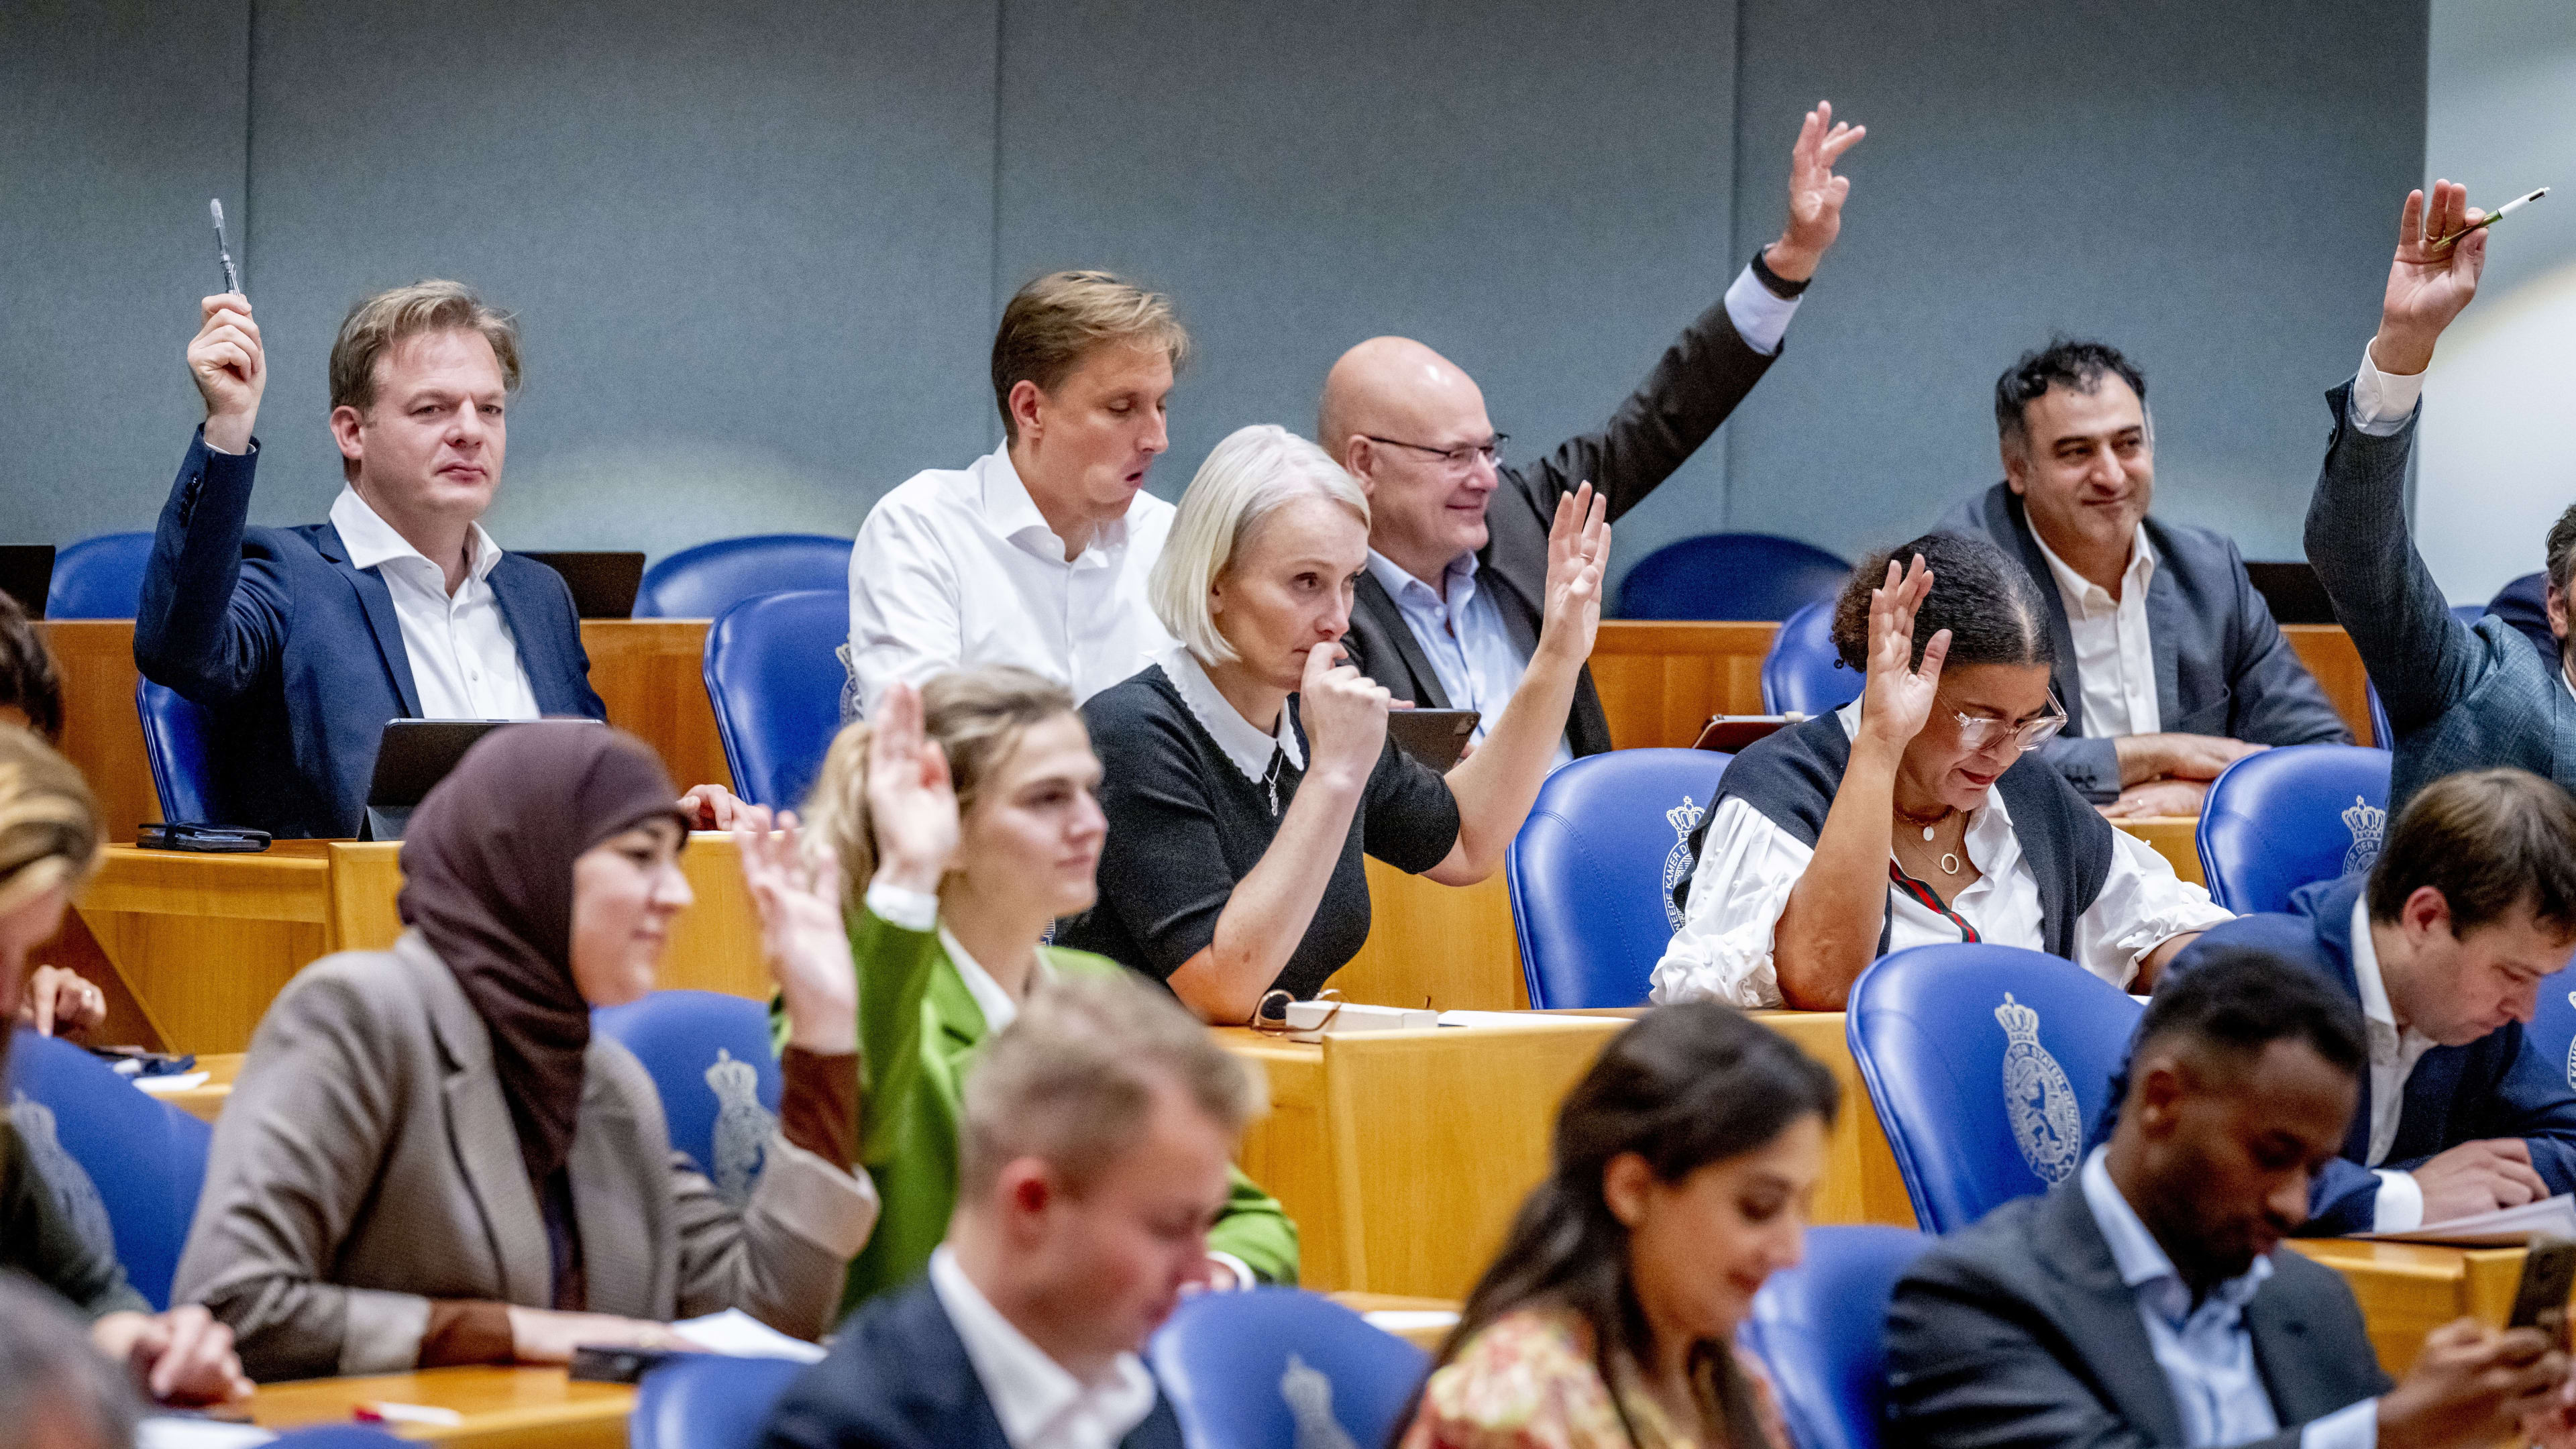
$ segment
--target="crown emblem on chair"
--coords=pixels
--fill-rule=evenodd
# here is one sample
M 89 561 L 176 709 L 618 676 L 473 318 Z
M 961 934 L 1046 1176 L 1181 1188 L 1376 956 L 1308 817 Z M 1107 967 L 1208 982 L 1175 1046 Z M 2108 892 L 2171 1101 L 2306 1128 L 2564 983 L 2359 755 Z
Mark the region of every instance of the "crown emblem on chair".
M 2576 1087 L 2576 1039 L 2571 1039 L 2566 1066 L 2568 1080 L 2572 1089 Z M 2576 991 L 2570 991 L 2569 996 L 2570 1007 L 2576 1007 Z
M 2340 816 L 2352 839 L 2343 861 L 2342 874 L 2349 875 L 2369 870 L 2383 846 L 2387 812 L 2384 808 L 2370 805 L 2365 798 L 2357 796 L 2354 805 L 2343 810 Z
M 1671 930 L 1678 932 L 1685 922 L 1684 912 L 1675 900 L 1677 889 L 1689 876 L 1695 865 L 1689 846 L 1689 837 L 1705 817 L 1706 811 L 1685 794 L 1680 805 L 1664 812 L 1664 818 L 1675 831 L 1677 839 L 1664 861 L 1661 883 L 1661 897 Z
M 2081 1114 L 2068 1075 L 2039 1042 L 2040 1014 L 2007 993 L 1993 1014 L 2008 1038 L 2001 1071 L 2005 1104 L 2016 1146 L 2032 1172 L 2051 1186 L 2064 1180 L 2076 1167 L 2081 1147 Z
M 777 1119 L 758 1100 L 758 1072 L 752 1063 L 731 1057 L 727 1049 L 718 1048 L 715 1061 L 702 1075 L 719 1102 L 719 1110 L 712 1129 L 712 1177 L 718 1194 L 737 1207 L 746 1203 L 762 1166 L 768 1138 L 775 1129 Z
M 1280 1392 L 1291 1411 L 1294 1430 L 1294 1449 L 1356 1449 L 1356 1445 L 1338 1421 L 1333 1408 L 1333 1387 L 1330 1378 L 1291 1352 L 1280 1382 Z

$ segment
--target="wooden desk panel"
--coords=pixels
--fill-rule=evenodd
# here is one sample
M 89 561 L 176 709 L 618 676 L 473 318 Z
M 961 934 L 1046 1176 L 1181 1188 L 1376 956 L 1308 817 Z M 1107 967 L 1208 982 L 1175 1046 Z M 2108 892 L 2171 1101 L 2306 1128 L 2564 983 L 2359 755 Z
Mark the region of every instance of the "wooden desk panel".
M 1364 856 L 1371 901 L 1371 929 L 1358 954 L 1326 983 L 1352 1002 L 1420 1008 L 1426 1001 L 1439 1010 L 1523 1011 L 1530 1005 L 1504 871 L 1499 870 L 1479 885 L 1454 889 Z
M 2332 1239 L 2294 1239 L 2287 1246 L 2342 1273 L 2363 1310 L 2369 1335 L 2383 1367 L 2393 1377 L 2401 1377 L 2415 1360 L 2429 1331 L 2465 1315 L 2501 1327 L 2509 1315 L 2526 1251 L 2520 1248 L 2479 1249 Z
M 1809 1057 L 1829 1067 L 1841 1089 L 1841 1105 L 1828 1140 L 1828 1166 L 1814 1204 L 1812 1222 L 1819 1225 L 1872 1223 L 1915 1228 L 1919 1224 L 1884 1131 L 1848 1046 L 1845 1012 L 1756 1011 L 1749 1015 L 1787 1038 Z
M 97 795 L 113 841 L 134 841 L 138 824 L 162 819 L 133 698 L 140 678 L 132 657 L 133 623 L 129 620 L 60 620 L 35 624 L 57 661 L 66 703 L 62 750 L 81 769 Z
M 2345 630 L 2337 625 L 2281 625 L 2288 642 L 2315 678 L 2352 733 L 2355 744 L 2374 744 L 2367 703 L 2367 673 Z
M 1604 620 L 1600 625 L 1590 666 L 1617 748 L 1690 747 L 1712 713 L 1761 713 L 1760 666 L 1778 626 L 1770 622 L 1680 622 Z
M 384 1426 L 406 1439 L 474 1449 L 625 1449 L 627 1420 L 637 1392 L 632 1386 L 570 1381 L 562 1368 L 458 1367 L 377 1376 L 316 1379 L 260 1386 L 250 1402 L 251 1417 L 259 1426 L 276 1431 L 350 1422 L 356 1404 L 381 1401 L 452 1409 L 465 1418 L 456 1426 L 406 1424 Z

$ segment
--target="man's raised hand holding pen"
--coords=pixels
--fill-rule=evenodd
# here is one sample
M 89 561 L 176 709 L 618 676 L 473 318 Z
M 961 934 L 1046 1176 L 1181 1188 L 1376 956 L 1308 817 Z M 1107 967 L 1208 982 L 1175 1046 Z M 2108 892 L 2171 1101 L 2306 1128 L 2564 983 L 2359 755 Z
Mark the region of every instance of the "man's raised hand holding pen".
M 266 376 L 263 346 L 247 298 L 235 292 L 207 297 L 201 301 L 202 326 L 185 351 L 191 377 L 206 405 L 205 438 L 208 447 L 234 455 L 248 451 Z
M 2466 205 L 2466 186 L 2439 179 L 2430 193 L 2411 191 L 2402 210 L 2400 236 L 2384 295 L 2381 325 L 2370 345 L 2371 363 L 2386 374 L 2419 375 L 2429 366 L 2438 337 L 2475 296 L 2489 238 L 2486 229 L 2470 232 L 2448 246 L 2443 242 L 2483 218 L 2483 211 Z

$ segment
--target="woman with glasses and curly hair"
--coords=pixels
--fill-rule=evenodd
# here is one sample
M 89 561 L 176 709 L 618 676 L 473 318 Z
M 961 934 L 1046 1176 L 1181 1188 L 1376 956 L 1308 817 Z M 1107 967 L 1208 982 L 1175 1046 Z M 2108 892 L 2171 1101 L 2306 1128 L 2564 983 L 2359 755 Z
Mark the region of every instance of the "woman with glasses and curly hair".
M 1740 1006 L 1840 1010 L 1861 970 L 1892 949 L 1947 942 L 1988 942 L 2049 951 L 2133 992 L 2149 990 L 2159 969 L 2202 929 L 2230 918 L 2141 839 L 2116 831 L 2044 761 L 2023 758 L 2064 726 L 2065 712 L 2049 691 L 2054 652 L 2044 604 L 2029 577 L 1985 542 L 1933 533 L 1863 563 L 1836 603 L 1833 634 L 1841 662 L 1867 678 L 1860 700 L 1762 739 L 1732 762 L 1692 842 L 1699 858 L 1683 899 L 1687 917 L 1653 972 L 1653 1001 L 1717 998 Z

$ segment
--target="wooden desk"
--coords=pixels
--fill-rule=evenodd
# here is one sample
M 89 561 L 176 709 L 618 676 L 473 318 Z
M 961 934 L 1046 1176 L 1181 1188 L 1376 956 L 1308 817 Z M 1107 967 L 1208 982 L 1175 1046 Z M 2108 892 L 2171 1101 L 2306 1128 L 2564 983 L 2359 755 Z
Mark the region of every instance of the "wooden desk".
M 245 1058 L 243 1053 L 202 1053 L 197 1055 L 197 1069 L 207 1073 L 207 1081 L 185 1091 L 157 1095 L 158 1099 L 211 1124 L 216 1120 L 228 1099 Z
M 2432 1329 L 2465 1315 L 2501 1327 L 2509 1315 L 2526 1251 L 2520 1248 L 2481 1249 L 2330 1239 L 2293 1239 L 2287 1246 L 2344 1274 L 2363 1310 L 2369 1335 L 2384 1368 L 2393 1377 L 2402 1376 L 2420 1351 L 2424 1338 Z
M 1828 1165 L 1814 1205 L 1811 1221 L 1818 1225 L 1875 1223 L 1913 1228 L 1919 1224 L 1874 1106 L 1860 1077 L 1846 1038 L 1845 1012 L 1757 1011 L 1749 1015 L 1787 1038 L 1805 1054 L 1830 1068 L 1841 1089 L 1841 1105 L 1828 1141 Z
M 570 1381 L 562 1368 L 458 1367 L 377 1376 L 316 1379 L 260 1386 L 249 1409 L 258 1426 L 276 1431 L 352 1421 L 352 1409 L 361 1402 L 382 1401 L 454 1409 L 465 1418 L 456 1426 L 385 1425 L 405 1439 L 490 1449 L 625 1449 L 627 1420 L 637 1392 L 632 1386 Z
M 1447 1313 L 1451 1319 L 1450 1324 L 1389 1331 L 1429 1353 L 1436 1354 L 1448 1335 L 1461 1306 L 1457 1301 L 1402 1295 L 1349 1292 L 1327 1294 L 1333 1302 L 1362 1315 L 1383 1311 L 1396 1312 Z
M 1528 1025 L 1333 1036 L 1315 1044 L 1297 1044 L 1235 1028 L 1217 1029 L 1220 1042 L 1267 1072 L 1273 1110 L 1247 1132 L 1239 1160 L 1246 1173 L 1278 1197 L 1301 1230 L 1302 1283 L 1311 1288 L 1461 1299 L 1482 1274 L 1524 1196 L 1545 1176 L 1557 1104 L 1625 1020 L 1533 1015 Z
M 2196 845 L 2197 816 L 2175 816 L 2114 820 L 2114 827 L 2143 840 L 2163 856 L 2182 880 L 2205 886 L 2206 882 Z

